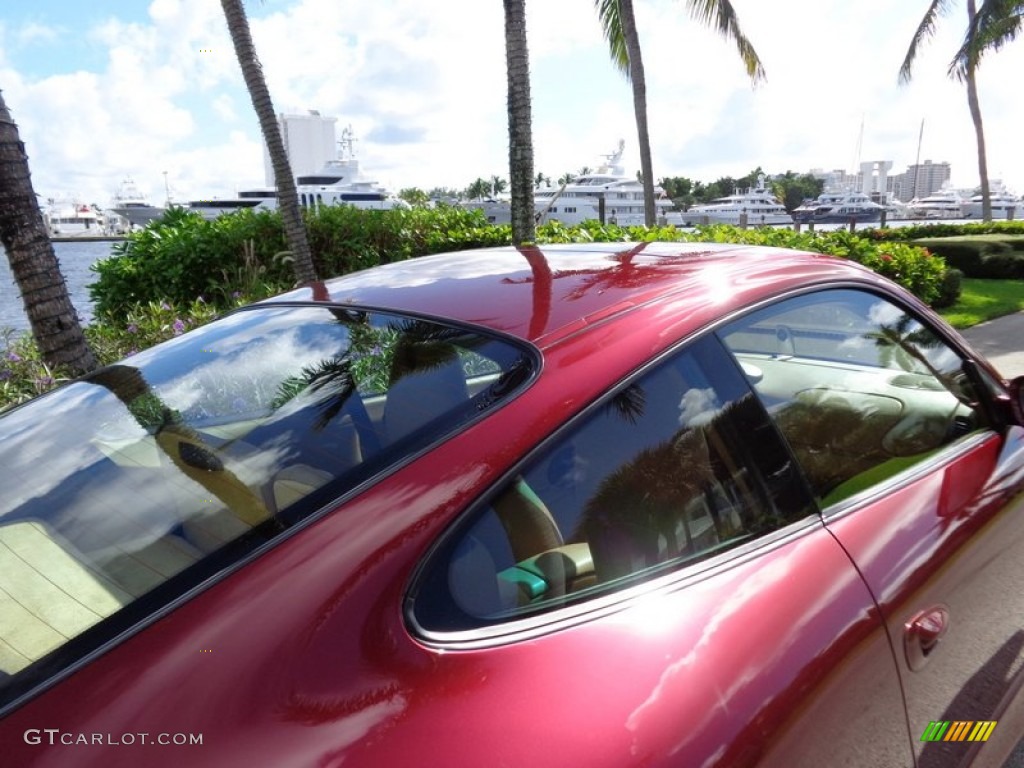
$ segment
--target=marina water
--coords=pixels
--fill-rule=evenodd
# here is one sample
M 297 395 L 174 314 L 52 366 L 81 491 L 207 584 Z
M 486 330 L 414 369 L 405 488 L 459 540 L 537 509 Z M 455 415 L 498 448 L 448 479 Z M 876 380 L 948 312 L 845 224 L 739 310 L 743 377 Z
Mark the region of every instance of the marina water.
M 92 320 L 92 307 L 87 286 L 96 280 L 96 274 L 89 269 L 92 264 L 109 256 L 114 243 L 107 241 L 80 241 L 76 242 L 55 242 L 54 246 L 61 270 L 67 283 L 72 302 L 84 325 Z M 18 288 L 10 271 L 8 260 L 3 253 L 4 258 L 0 259 L 0 329 L 9 328 L 20 331 L 27 330 L 29 326 Z

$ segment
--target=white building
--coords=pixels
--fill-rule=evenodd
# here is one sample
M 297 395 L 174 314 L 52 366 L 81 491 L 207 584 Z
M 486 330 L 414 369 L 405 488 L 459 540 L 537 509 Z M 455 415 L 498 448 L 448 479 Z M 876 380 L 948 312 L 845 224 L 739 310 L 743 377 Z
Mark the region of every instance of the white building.
M 888 192 L 888 174 L 894 163 L 888 160 L 861 162 L 859 175 L 860 185 L 860 191 L 876 202 L 885 200 Z
M 944 161 L 935 163 L 927 159 L 923 164 L 909 165 L 907 172 L 889 177 L 889 189 L 892 196 L 901 201 L 906 202 L 914 198 L 922 198 L 932 194 L 943 187 L 951 179 L 951 168 L 949 163 Z
M 335 128 L 336 118 L 321 116 L 316 110 L 312 110 L 306 115 L 278 115 L 278 123 L 294 177 L 318 174 L 328 162 L 337 160 L 337 148 Z M 275 184 L 274 174 L 268 151 L 264 145 L 265 178 L 267 186 L 273 188 Z

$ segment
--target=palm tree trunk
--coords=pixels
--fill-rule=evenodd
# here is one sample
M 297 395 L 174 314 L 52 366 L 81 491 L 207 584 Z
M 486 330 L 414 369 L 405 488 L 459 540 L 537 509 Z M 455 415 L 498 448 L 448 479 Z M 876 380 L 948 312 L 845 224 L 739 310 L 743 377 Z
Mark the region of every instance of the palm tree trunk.
M 51 367 L 65 369 L 76 375 L 87 373 L 98 366 L 95 357 L 87 342 L 71 300 L 32 185 L 28 160 L 17 126 L 11 116 L 0 91 L 0 238 L 7 253 L 12 273 L 20 291 L 33 336 L 43 361 Z
M 639 41 L 633 9 L 632 0 L 619 0 L 619 10 L 624 40 L 628 56 L 630 80 L 632 84 L 635 118 L 637 126 L 645 211 L 645 226 L 654 227 L 656 216 L 653 173 L 647 115 L 645 78 Z
M 507 71 L 510 181 L 512 241 L 514 245 L 533 242 L 535 238 L 535 225 L 531 102 L 529 66 L 525 17 L 525 0 L 504 0 Z
M 977 62 L 975 58 L 965 72 L 965 77 L 969 108 L 976 135 L 980 189 L 982 197 L 982 220 L 986 222 L 991 221 L 992 216 L 991 211 L 990 189 L 987 166 L 987 157 L 981 113 L 976 83 Z M 967 5 L 969 23 L 968 30 L 972 27 L 976 14 L 975 0 L 968 0 Z
M 317 279 L 306 231 L 300 210 L 296 186 L 273 105 L 253 43 L 242 0 L 220 0 L 242 73 L 266 143 L 274 172 L 280 210 L 286 239 L 293 261 L 296 279 L 299 284 L 309 284 Z

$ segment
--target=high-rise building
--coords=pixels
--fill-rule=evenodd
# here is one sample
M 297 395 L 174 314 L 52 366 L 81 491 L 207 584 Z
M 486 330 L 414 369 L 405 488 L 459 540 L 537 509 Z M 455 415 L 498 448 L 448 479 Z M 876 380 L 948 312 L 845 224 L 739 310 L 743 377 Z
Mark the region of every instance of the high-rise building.
M 907 171 L 901 174 L 890 176 L 888 180 L 888 188 L 891 196 L 906 203 L 912 199 L 925 197 L 942 188 L 951 178 L 951 168 L 949 162 L 934 163 L 930 160 L 926 160 L 923 164 L 910 165 Z
M 307 115 L 291 115 L 279 114 L 278 121 L 285 149 L 288 155 L 293 177 L 316 174 L 320 172 L 328 161 L 337 160 L 335 124 L 338 119 L 331 117 L 324 117 L 312 109 Z M 269 187 L 275 186 L 274 173 L 266 146 L 264 145 L 265 180 Z

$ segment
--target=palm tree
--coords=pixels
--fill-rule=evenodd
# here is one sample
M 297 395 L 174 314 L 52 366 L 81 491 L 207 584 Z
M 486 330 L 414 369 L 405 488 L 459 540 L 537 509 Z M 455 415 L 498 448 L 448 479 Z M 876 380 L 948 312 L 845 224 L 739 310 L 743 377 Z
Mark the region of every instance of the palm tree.
M 525 0 L 504 0 L 504 17 L 507 72 L 507 99 L 509 138 L 509 158 L 511 193 L 511 215 L 512 241 L 514 245 L 533 242 L 535 238 L 535 216 L 533 174 L 532 124 L 528 49 L 526 37 Z
M 647 116 L 646 87 L 639 40 L 636 27 L 632 0 L 594 0 L 605 38 L 609 44 L 611 59 L 632 84 L 635 116 L 637 125 L 645 206 L 645 223 L 649 228 L 655 224 L 655 194 Z M 735 42 L 749 77 L 754 83 L 765 78 L 764 69 L 754 48 L 740 30 L 738 18 L 729 0 L 687 0 L 686 4 L 692 18 L 707 26 L 714 26 L 722 36 Z
M 242 0 L 221 0 L 221 4 L 247 89 L 256 112 L 273 167 L 284 231 L 293 262 L 296 279 L 299 284 L 311 283 L 317 278 L 305 227 L 300 210 L 296 186 L 271 98 L 252 39 Z
M 968 28 L 965 44 L 950 65 L 950 74 L 966 83 L 968 104 L 975 130 L 977 147 L 979 177 L 982 200 L 982 217 L 984 221 L 991 221 L 991 205 L 984 132 L 976 82 L 976 76 L 981 54 L 986 47 L 998 48 L 1008 39 L 1012 39 L 1015 30 L 1007 37 L 996 29 L 1000 19 L 1008 16 L 999 16 L 1000 9 L 1006 14 L 1012 14 L 1012 6 L 1017 6 L 1017 29 L 1020 23 L 1019 12 L 1020 3 L 1003 0 L 987 0 L 986 20 L 983 37 L 975 22 L 980 22 L 975 0 L 967 0 Z M 912 39 L 899 73 L 899 81 L 905 84 L 911 80 L 913 63 L 923 42 L 934 33 L 938 15 L 946 14 L 952 5 L 951 0 L 932 0 Z
M 496 175 L 492 175 L 490 182 L 492 194 L 497 195 L 504 192 L 508 186 L 508 182 L 504 179 Z
M 996 51 L 1019 35 L 1024 21 L 1024 0 L 982 0 L 973 22 L 969 27 L 964 43 L 950 68 L 951 74 L 963 80 L 971 62 L 976 66 L 981 56 L 988 50 Z
M 87 342 L 73 306 L 40 210 L 31 180 L 28 159 L 16 124 L 12 118 L 0 90 L 0 241 L 7 253 L 11 269 L 21 294 L 34 339 L 44 362 L 54 368 L 63 368 L 78 376 L 93 370 L 97 364 L 95 357 Z
M 968 85 L 969 93 L 974 84 L 970 78 L 979 65 L 982 55 L 989 50 L 997 51 L 1005 44 L 1015 39 L 1020 34 L 1024 20 L 1024 0 L 983 0 L 970 24 L 963 44 L 950 66 L 950 74 Z M 989 192 L 983 183 L 983 217 L 987 218 L 991 214 Z M 976 130 L 981 131 L 979 114 Z M 983 142 L 983 137 L 979 132 L 979 142 Z M 980 160 L 984 158 L 979 149 Z M 987 160 L 985 172 L 987 182 Z
M 465 196 L 471 200 L 486 198 L 491 194 L 491 183 L 481 177 L 479 177 L 469 185 L 464 192 Z

